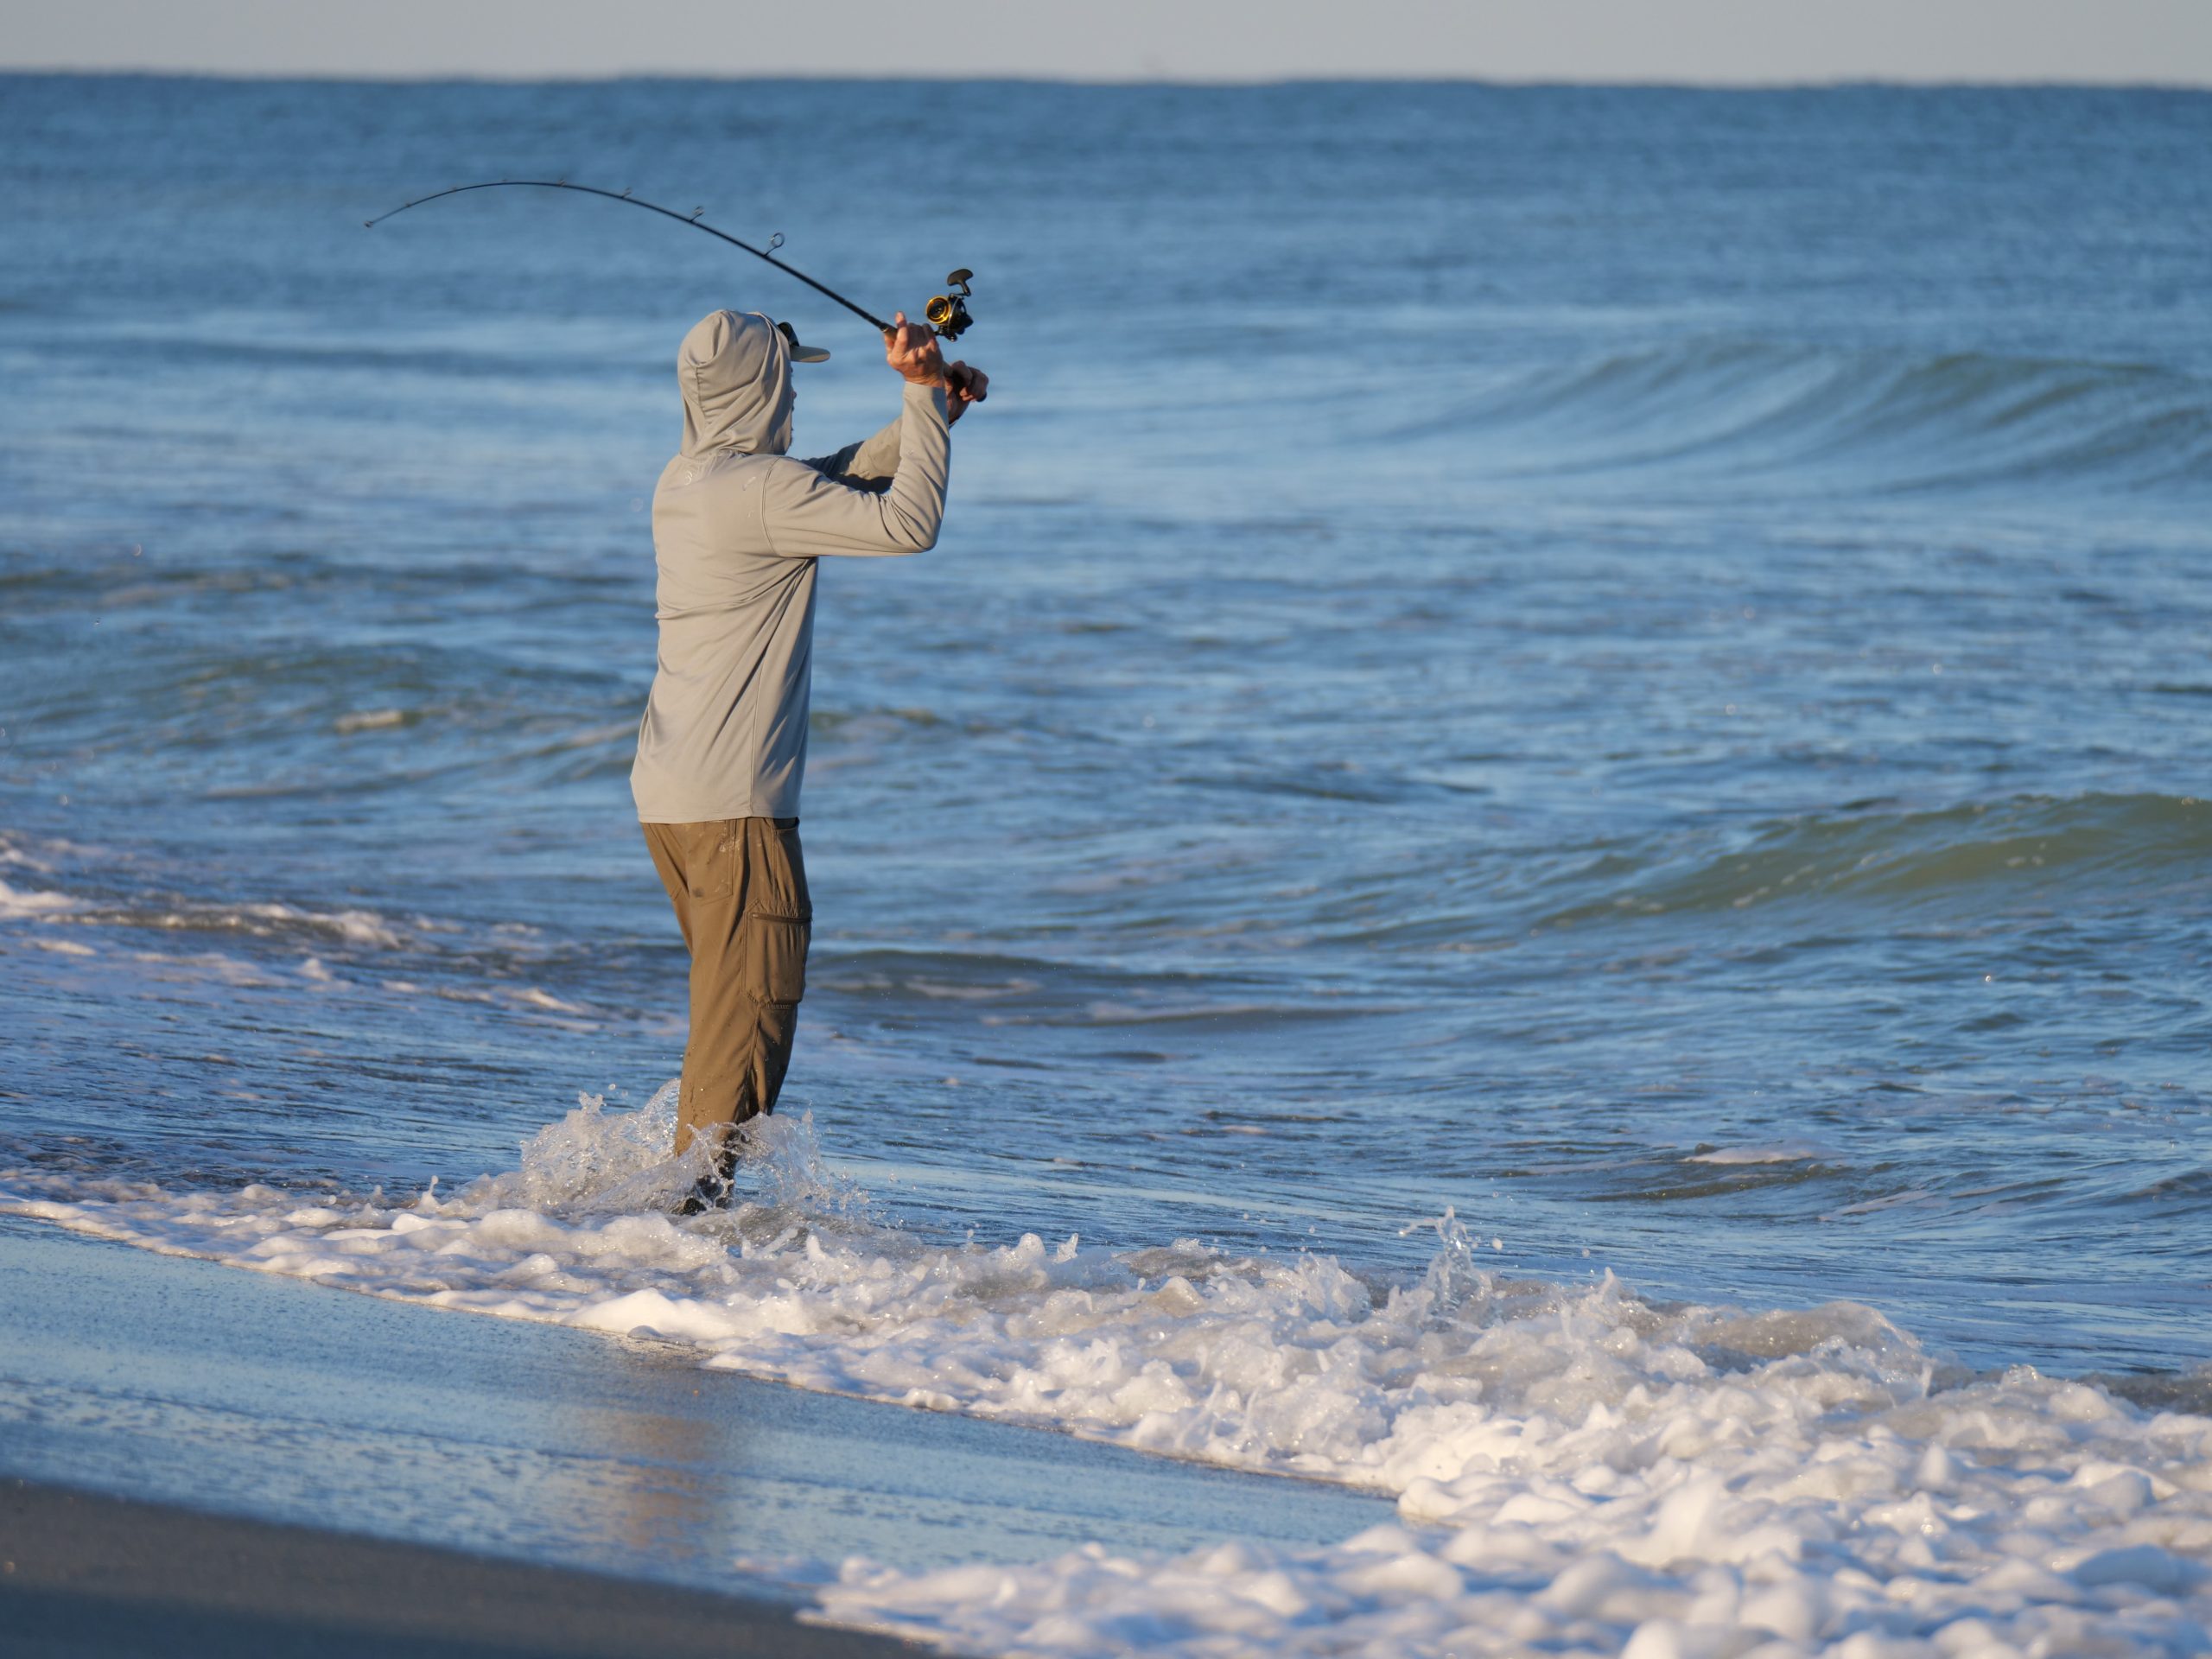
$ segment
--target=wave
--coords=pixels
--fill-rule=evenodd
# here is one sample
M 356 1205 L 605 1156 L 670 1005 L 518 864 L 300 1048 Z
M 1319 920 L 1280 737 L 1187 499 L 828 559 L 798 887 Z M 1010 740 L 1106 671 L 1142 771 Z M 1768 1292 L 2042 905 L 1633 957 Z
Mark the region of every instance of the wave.
M 67 922 L 72 926 L 111 926 L 155 931 L 241 934 L 264 939 L 338 943 L 397 950 L 407 943 L 407 932 L 391 919 L 365 909 L 316 911 L 274 901 L 225 904 L 185 900 L 99 903 L 51 888 L 15 888 L 0 881 L 0 918 Z
M 1719 1656 L 1777 1642 L 1776 1652 L 2195 1651 L 2212 1609 L 2212 1416 L 2138 1408 L 2101 1388 L 2019 1370 L 1979 1379 L 1943 1363 L 1872 1309 L 1851 1304 L 1771 1312 L 1649 1303 L 1612 1278 L 1574 1287 L 1515 1280 L 1491 1268 L 1456 1217 L 1437 1218 L 1438 1252 L 1418 1278 L 1382 1283 L 1325 1256 L 1234 1256 L 1185 1238 L 1118 1252 L 1026 1235 L 1012 1244 L 946 1243 L 908 1235 L 824 1164 L 807 1121 L 760 1124 L 734 1211 L 677 1224 L 662 1208 L 696 1172 L 663 1154 L 674 1112 L 672 1084 L 639 1113 L 609 1114 L 593 1098 L 536 1137 L 516 1170 L 409 1201 L 268 1187 L 200 1192 L 19 1170 L 0 1179 L 0 1211 L 141 1246 L 457 1310 L 654 1338 L 690 1348 L 702 1365 L 908 1406 L 1044 1427 L 1184 1459 L 1392 1493 L 1401 1521 L 1322 1550 L 1274 1550 L 1236 1541 L 1179 1557 L 1131 1559 L 1093 1547 L 1046 1563 L 909 1573 L 862 1561 L 799 1567 L 829 1621 L 888 1630 L 974 1654 L 1483 1654 L 1539 1650 Z
M 1753 827 L 1729 849 L 1647 862 L 1617 851 L 1584 861 L 1561 880 L 1596 889 L 1598 895 L 1548 912 L 1542 925 L 1569 925 L 1608 917 L 1751 909 L 1831 898 L 1927 906 L 1964 896 L 1980 906 L 2006 898 L 2033 904 L 2101 887 L 2127 888 L 2140 903 L 2163 903 L 2212 887 L 2212 800 L 2149 794 L 2031 797 L 1921 812 L 1866 811 L 1849 816 L 1783 819 Z
M 2160 366 L 1958 353 L 1850 352 L 1760 340 L 1707 338 L 1611 355 L 1509 378 L 1442 415 L 1399 429 L 1394 439 L 1480 434 L 1488 454 L 1513 470 L 1592 472 L 1652 469 L 1755 477 L 1777 475 L 1888 491 L 2064 486 L 2147 491 L 2212 487 L 2212 382 Z
M 543 325 L 535 333 L 521 329 L 417 330 L 411 338 L 396 335 L 378 340 L 334 339 L 327 333 L 298 332 L 283 338 L 187 327 L 149 328 L 136 324 L 101 331 L 102 340 L 113 347 L 147 353 L 172 369 L 264 371 L 291 368 L 324 375 L 358 370 L 379 376 L 410 372 L 428 377 L 506 383 L 571 379 L 585 374 L 615 374 L 632 384 L 647 379 L 632 357 L 607 348 L 602 337 L 588 328 L 575 330 L 560 352 L 547 351 Z
M 1284 1024 L 1357 1017 L 1355 1008 L 1317 1007 L 1254 975 L 1147 971 L 1093 962 L 1053 959 L 981 950 L 878 948 L 818 951 L 809 969 L 814 983 L 882 1008 L 904 1005 L 916 1009 L 955 1003 L 972 1004 L 982 1025 L 1096 1027 L 1173 1026 L 1201 1021 L 1216 1039 L 1240 1030 L 1274 1030 Z
M 0 918 L 20 919 L 29 918 L 46 919 L 78 912 L 81 907 L 79 901 L 67 894 L 51 889 L 28 888 L 17 889 L 0 880 Z

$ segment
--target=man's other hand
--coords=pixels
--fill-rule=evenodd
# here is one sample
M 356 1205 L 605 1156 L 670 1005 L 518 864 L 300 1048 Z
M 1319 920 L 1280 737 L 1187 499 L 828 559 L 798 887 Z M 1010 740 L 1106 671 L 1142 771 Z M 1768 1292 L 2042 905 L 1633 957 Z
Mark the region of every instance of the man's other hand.
M 948 424 L 957 422 L 969 404 L 983 402 L 988 395 L 988 377 L 983 371 L 957 359 L 945 368 L 945 383 L 948 391 Z

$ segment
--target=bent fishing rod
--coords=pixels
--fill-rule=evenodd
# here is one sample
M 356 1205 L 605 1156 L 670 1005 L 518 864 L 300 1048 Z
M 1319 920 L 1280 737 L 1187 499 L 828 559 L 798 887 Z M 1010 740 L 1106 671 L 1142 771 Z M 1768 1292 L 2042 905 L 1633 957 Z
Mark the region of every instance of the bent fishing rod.
M 397 214 L 425 203 L 469 192 L 499 188 L 541 188 L 586 194 L 642 208 L 705 232 L 751 254 L 792 276 L 889 335 L 894 327 L 823 283 L 775 257 L 773 251 L 785 241 L 779 232 L 772 237 L 766 251 L 702 221 L 702 207 L 688 215 L 637 197 L 628 189 L 618 192 L 561 179 L 552 180 L 503 179 L 456 186 L 404 202 L 389 212 L 364 221 L 365 228 L 372 228 Z M 948 292 L 931 297 L 924 310 L 931 332 L 949 341 L 957 340 L 974 321 L 966 304 L 973 272 L 963 267 L 947 274 Z

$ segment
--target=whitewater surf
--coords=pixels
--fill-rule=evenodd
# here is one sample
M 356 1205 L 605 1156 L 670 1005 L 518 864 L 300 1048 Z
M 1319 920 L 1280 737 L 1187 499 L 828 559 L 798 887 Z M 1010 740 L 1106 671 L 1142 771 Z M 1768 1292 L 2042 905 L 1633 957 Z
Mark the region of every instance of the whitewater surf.
M 768 1120 L 748 1160 L 737 1209 L 679 1224 L 658 1211 L 693 1176 L 663 1154 L 673 1121 L 673 1084 L 633 1114 L 591 1100 L 534 1139 L 518 1167 L 445 1197 L 164 1191 L 155 1185 L 13 1178 L 0 1210 L 137 1246 L 464 1313 L 550 1322 L 686 1345 L 702 1364 L 819 1390 L 1048 1428 L 1227 1467 L 1334 1482 L 1394 1497 L 1402 1522 L 1310 1552 L 1234 1542 L 1166 1560 L 1119 1558 L 1095 1546 L 1049 1562 L 911 1573 L 871 1563 L 742 1562 L 816 1587 L 823 1618 L 941 1642 L 952 1651 L 1188 1654 L 1615 1652 L 1681 1655 L 1838 1646 L 1863 1656 L 2098 1647 L 2190 1653 L 2212 1618 L 2212 1378 L 2195 1409 L 2144 1409 L 2096 1387 L 2019 1368 L 1990 1377 L 1940 1360 L 1870 1306 L 1767 1310 L 1649 1303 L 1613 1277 L 1562 1286 L 1499 1272 L 1494 1248 L 1451 1215 L 1433 1222 L 1437 1253 L 1417 1279 L 1378 1284 L 1322 1255 L 1234 1256 L 1187 1239 L 1114 1252 L 1028 1234 L 1009 1245 L 936 1242 L 887 1223 L 866 1193 L 823 1160 L 810 1121 Z

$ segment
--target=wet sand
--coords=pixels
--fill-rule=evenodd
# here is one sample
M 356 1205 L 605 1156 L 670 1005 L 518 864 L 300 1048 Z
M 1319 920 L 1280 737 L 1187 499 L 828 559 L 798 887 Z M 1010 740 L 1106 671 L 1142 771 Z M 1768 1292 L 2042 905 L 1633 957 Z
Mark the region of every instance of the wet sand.
M 482 1656 L 792 1656 L 794 1659 L 887 1659 L 922 1650 L 887 1638 L 798 1624 L 790 1609 L 768 1603 L 319 1530 L 267 1524 L 7 1479 L 0 1482 L 0 1629 L 12 1659 L 171 1659 L 410 1655 L 429 1659 Z
M 1389 1502 L 1324 1485 L 1196 1467 L 1052 1433 L 797 1390 L 698 1366 L 669 1345 L 387 1300 L 0 1219 L 0 1474 L 12 1560 L 0 1631 L 60 1644 L 6 1652 L 130 1653 L 158 1635 L 164 1652 L 352 1651 L 498 1651 L 687 1653 L 682 1631 L 712 1632 L 722 1652 L 897 1652 L 896 1645 L 804 1647 L 789 1618 L 812 1597 L 806 1578 L 855 1554 L 906 1567 L 1047 1559 L 1095 1539 L 1117 1548 L 1179 1550 L 1233 1536 L 1325 1543 L 1395 1516 Z M 524 1643 L 563 1639 L 587 1645 L 486 1647 L 503 1628 Z M 405 1643 L 369 1619 L 405 1616 Z

